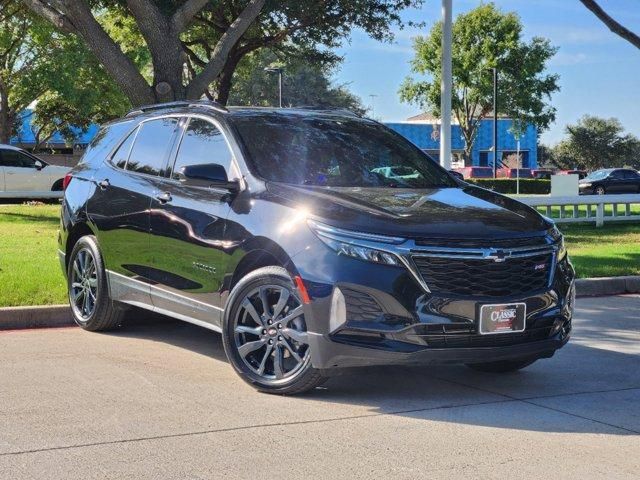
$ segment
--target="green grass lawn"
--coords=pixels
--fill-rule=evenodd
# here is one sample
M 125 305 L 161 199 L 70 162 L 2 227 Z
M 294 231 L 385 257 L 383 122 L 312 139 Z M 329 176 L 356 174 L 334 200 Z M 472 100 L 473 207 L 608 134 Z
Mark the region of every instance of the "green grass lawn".
M 65 284 L 57 258 L 57 237 L 59 205 L 0 205 L 0 307 L 7 306 L 66 303 Z M 613 224 L 609 223 L 600 229 L 590 224 L 576 224 L 559 226 L 565 235 L 570 256 L 580 278 L 605 276 L 640 275 L 640 223 Z
M 628 275 L 640 275 L 640 223 L 631 222 L 623 224 L 605 223 L 604 227 L 598 228 L 591 224 L 581 224 L 559 225 L 560 230 L 564 233 L 569 254 L 579 278 L 600 277 Z
M 65 283 L 57 256 L 57 233 L 59 222 L 60 205 L 0 205 L 0 307 L 11 306 L 67 303 Z

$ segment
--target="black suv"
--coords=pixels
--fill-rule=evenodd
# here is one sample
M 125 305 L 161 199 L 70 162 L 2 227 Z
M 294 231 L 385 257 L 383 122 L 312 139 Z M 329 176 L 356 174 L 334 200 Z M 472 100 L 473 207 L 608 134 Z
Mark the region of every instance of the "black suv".
M 497 372 L 514 371 L 552 354 L 569 340 L 574 299 L 574 272 L 566 254 L 562 236 L 553 223 L 520 202 L 457 180 L 407 140 L 377 122 L 340 110 L 225 108 L 211 102 L 180 102 L 142 108 L 102 128 L 79 164 L 66 179 L 59 240 L 61 264 L 67 276 L 70 302 L 77 324 L 90 331 L 117 327 L 131 306 L 152 310 L 222 333 L 226 355 L 242 378 L 263 392 L 298 393 L 315 387 L 332 372 L 351 367 L 398 364 L 464 363 L 479 370 Z M 391 165 L 412 175 L 388 177 L 377 172 Z

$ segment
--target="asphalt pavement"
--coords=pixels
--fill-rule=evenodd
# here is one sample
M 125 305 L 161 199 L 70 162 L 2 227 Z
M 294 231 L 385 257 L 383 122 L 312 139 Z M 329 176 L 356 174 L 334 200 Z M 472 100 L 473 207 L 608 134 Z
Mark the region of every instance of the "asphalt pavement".
M 640 467 L 640 295 L 579 299 L 572 341 L 551 359 L 540 361 L 520 373 L 501 375 L 478 373 L 461 366 L 418 368 L 390 368 L 334 378 L 311 394 L 295 397 L 280 397 L 257 393 L 237 377 L 224 357 L 220 336 L 195 326 L 168 320 L 134 322 L 115 333 L 95 334 L 71 327 L 0 332 L 0 479 L 217 479 L 316 478 L 329 479 L 514 478 L 638 478 Z

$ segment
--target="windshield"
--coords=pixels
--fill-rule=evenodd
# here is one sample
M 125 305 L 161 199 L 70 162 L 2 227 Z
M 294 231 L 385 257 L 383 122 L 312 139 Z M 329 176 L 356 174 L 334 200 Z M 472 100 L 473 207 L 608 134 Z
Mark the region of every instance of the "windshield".
M 258 175 L 264 179 L 292 184 L 315 186 L 416 188 L 457 187 L 456 182 L 429 157 L 402 137 L 382 125 L 367 120 L 334 116 L 265 113 L 237 116 L 233 120 L 248 151 L 252 165 Z
M 590 173 L 586 178 L 586 179 L 591 180 L 598 180 L 606 178 L 611 172 L 612 171 L 604 170 L 600 170 Z

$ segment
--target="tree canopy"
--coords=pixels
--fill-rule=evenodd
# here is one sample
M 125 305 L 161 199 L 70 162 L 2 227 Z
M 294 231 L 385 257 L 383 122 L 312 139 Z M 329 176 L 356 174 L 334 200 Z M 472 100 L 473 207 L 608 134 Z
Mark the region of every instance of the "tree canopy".
M 345 85 L 332 85 L 331 75 L 339 65 L 339 59 L 321 62 L 310 62 L 304 57 L 284 55 L 280 57 L 274 52 L 268 49 L 262 49 L 246 56 L 237 68 L 229 98 L 229 103 L 235 105 L 278 106 L 277 76 L 264 70 L 268 67 L 275 67 L 283 69 L 283 104 L 287 106 L 314 106 L 346 108 L 363 115 L 367 111 L 360 99 L 348 91 Z
M 452 113 L 460 125 L 465 142 L 465 157 L 469 158 L 481 120 L 491 114 L 493 97 L 493 82 L 490 69 L 496 67 L 499 73 L 499 93 L 498 112 L 514 119 L 516 126 L 533 123 L 540 129 L 546 129 L 555 118 L 555 108 L 548 103 L 552 93 L 559 90 L 557 75 L 547 73 L 547 63 L 557 50 L 545 38 L 535 37 L 528 41 L 523 40 L 521 19 L 514 13 L 504 13 L 491 3 L 487 3 L 458 16 L 453 23 L 452 62 L 453 80 Z M 402 101 L 413 103 L 440 116 L 441 53 L 442 23 L 438 22 L 426 37 L 420 36 L 414 39 L 415 56 L 411 64 L 413 74 L 421 78 L 407 77 L 398 92 Z
M 0 97 L 0 142 L 7 143 L 13 135 L 29 133 L 20 131 L 21 121 L 25 114 L 31 117 L 32 132 L 36 139 L 36 148 L 47 142 L 55 131 L 60 131 L 69 142 L 73 142 L 78 132 L 93 122 L 99 123 L 123 113 L 130 104 L 92 55 L 76 37 L 62 35 L 48 22 L 33 14 L 17 0 L 0 0 Z
M 567 125 L 565 130 L 567 137 L 555 146 L 552 153 L 553 163 L 562 168 L 580 168 L 591 170 L 606 168 L 629 166 L 640 169 L 640 139 L 629 133 L 625 133 L 624 127 L 617 118 L 602 118 L 585 114 L 576 124 Z
M 134 105 L 180 99 L 198 99 L 204 94 L 214 95 L 225 103 L 231 84 L 231 78 L 240 60 L 246 55 L 261 48 L 288 48 L 335 47 L 348 37 L 353 28 L 360 28 L 376 39 L 384 40 L 392 37 L 392 26 L 401 24 L 400 11 L 407 7 L 420 5 L 422 0 L 105 0 L 21 0 L 28 6 L 63 32 L 75 34 L 97 58 L 104 68 Z

